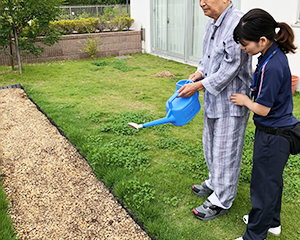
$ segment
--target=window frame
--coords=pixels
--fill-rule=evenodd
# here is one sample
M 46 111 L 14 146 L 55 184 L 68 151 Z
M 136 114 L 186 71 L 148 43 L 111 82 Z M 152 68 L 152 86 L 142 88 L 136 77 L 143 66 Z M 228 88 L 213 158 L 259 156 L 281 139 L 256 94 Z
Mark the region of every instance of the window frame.
M 296 24 L 300 24 L 300 3 L 298 2 L 297 14 L 296 23 Z
M 183 46 L 183 53 L 174 51 L 175 49 L 169 48 L 169 44 L 168 39 L 170 36 L 168 30 L 168 24 L 165 32 L 159 30 L 163 28 L 165 19 L 159 17 L 162 9 L 166 6 L 165 10 L 168 18 L 168 5 L 172 3 L 173 0 L 150 0 L 151 8 L 151 13 L 150 17 L 151 25 L 151 44 L 151 54 L 161 56 L 166 58 L 171 59 L 197 66 L 202 55 L 202 38 L 203 34 L 201 31 L 205 29 L 208 19 L 203 13 L 199 5 L 199 0 L 185 0 L 184 11 L 184 23 L 183 30 L 182 34 L 184 35 Z M 196 16 L 194 11 L 196 6 L 200 14 L 197 18 L 198 19 L 197 24 L 200 21 L 201 26 L 201 30 L 195 32 L 194 19 Z M 241 2 L 242 0 L 231 0 L 236 8 L 240 10 Z M 198 46 L 200 50 L 195 51 L 195 46 Z M 201 36 L 198 38 L 194 38 L 195 34 Z M 202 17 L 202 21 L 198 20 Z M 162 25 L 157 24 L 162 22 Z M 190 13 L 193 12 L 193 15 Z

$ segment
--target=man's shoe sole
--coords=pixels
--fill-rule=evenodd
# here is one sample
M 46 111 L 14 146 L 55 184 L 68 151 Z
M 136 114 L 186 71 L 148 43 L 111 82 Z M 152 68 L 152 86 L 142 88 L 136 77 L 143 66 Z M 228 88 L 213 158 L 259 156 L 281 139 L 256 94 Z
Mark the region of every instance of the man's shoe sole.
M 193 209 L 193 211 L 196 217 L 201 220 L 206 221 L 212 220 L 220 216 L 226 215 L 227 214 L 229 210 L 227 209 L 222 210 L 217 214 L 209 217 L 205 217 L 203 218 L 199 216 L 197 210 L 195 209 Z

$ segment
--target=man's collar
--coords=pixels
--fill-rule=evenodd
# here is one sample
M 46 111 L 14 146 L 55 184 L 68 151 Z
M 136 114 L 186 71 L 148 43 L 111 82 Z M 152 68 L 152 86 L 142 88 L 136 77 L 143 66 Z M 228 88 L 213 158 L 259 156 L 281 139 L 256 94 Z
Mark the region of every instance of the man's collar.
M 228 12 L 229 13 L 232 12 L 233 8 L 234 9 L 232 1 L 229 6 L 224 10 L 215 23 L 214 22 L 215 27 L 219 27 L 226 16 Z

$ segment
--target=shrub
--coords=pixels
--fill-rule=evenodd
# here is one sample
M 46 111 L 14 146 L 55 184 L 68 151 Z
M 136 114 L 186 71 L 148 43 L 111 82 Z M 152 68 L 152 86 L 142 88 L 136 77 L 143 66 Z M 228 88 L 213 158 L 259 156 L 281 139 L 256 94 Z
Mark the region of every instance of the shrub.
M 88 53 L 88 54 L 91 59 L 95 59 L 97 55 L 98 52 L 101 51 L 103 45 L 99 46 L 100 42 L 100 37 L 93 36 L 92 37 L 90 33 L 89 36 L 85 42 L 84 43 L 78 42 L 84 46 L 84 50 L 80 50 L 81 52 L 85 52 Z
M 99 30 L 101 33 L 105 28 L 106 21 L 102 18 L 100 16 L 96 29 Z
M 58 32 L 63 35 L 68 34 L 70 34 L 74 31 L 76 23 L 74 20 L 62 20 L 58 21 L 50 22 L 50 29 L 57 29 Z
M 106 22 L 105 27 L 107 29 L 110 31 L 113 31 L 118 28 L 118 19 L 116 18 L 112 19 L 111 20 Z
M 120 17 L 118 20 L 118 26 L 117 27 L 119 31 L 121 31 L 125 29 L 126 27 L 126 22 L 124 18 L 125 17 Z
M 135 20 L 128 17 L 120 16 L 122 17 L 116 17 L 108 20 L 107 21 L 108 17 L 92 18 L 81 18 L 73 20 L 66 20 L 54 21 L 50 23 L 50 31 L 57 31 L 62 35 L 71 34 L 75 32 L 79 33 L 79 34 L 96 32 L 96 30 L 103 31 L 106 29 L 110 31 L 114 31 L 117 29 L 121 31 L 125 30 L 129 30 L 132 25 L 134 21 Z
M 75 20 L 75 26 L 74 30 L 79 33 L 90 33 L 95 32 L 95 31 L 97 28 L 99 20 L 98 18 L 90 18 L 86 19 L 82 18 L 81 19 Z
M 129 17 L 120 17 L 119 22 L 122 23 L 122 30 L 125 29 L 125 30 L 129 30 L 132 25 L 134 21 L 135 20 Z

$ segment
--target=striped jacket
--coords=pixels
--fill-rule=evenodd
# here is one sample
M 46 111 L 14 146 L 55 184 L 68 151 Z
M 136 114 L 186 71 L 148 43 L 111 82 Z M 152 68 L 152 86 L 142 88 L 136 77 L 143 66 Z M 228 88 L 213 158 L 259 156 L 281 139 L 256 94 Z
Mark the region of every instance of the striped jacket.
M 201 80 L 203 85 L 205 88 L 203 106 L 204 104 L 204 114 L 210 118 L 220 118 L 224 116 L 243 116 L 249 111 L 245 106 L 235 106 L 230 100 L 231 93 L 243 93 L 249 96 L 250 91 L 249 89 L 252 79 L 252 59 L 245 51 L 241 50 L 240 45 L 233 40 L 233 32 L 240 19 L 243 15 L 243 13 L 235 8 L 232 3 L 231 3 L 220 16 L 215 23 L 214 19 L 209 20 L 206 26 L 206 30 L 203 37 L 203 55 L 198 66 L 197 71 L 202 72 L 203 79 Z

